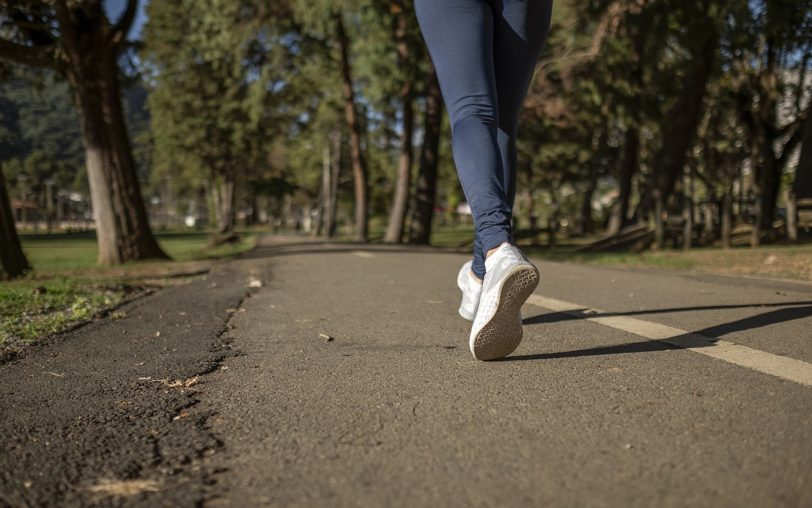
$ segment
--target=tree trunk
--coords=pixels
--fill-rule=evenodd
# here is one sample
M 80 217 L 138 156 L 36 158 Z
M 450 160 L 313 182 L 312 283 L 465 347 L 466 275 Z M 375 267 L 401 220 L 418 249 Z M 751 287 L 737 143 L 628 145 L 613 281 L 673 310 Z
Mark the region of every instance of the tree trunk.
M 197 189 L 197 195 L 195 199 L 194 214 L 195 212 L 195 229 L 202 229 L 210 225 L 209 214 L 210 207 L 209 192 L 210 185 L 204 184 Z
M 746 123 L 750 129 L 754 147 L 751 157 L 755 177 L 754 181 L 756 193 L 756 213 L 757 221 L 753 226 L 752 245 L 757 246 L 763 240 L 771 241 L 775 239 L 775 232 L 773 226 L 783 172 L 796 145 L 806 134 L 807 126 L 803 125 L 803 130 L 798 126 L 786 133 L 780 133 L 779 119 L 783 116 L 779 111 L 782 106 L 780 100 L 782 87 L 780 66 L 779 45 L 773 37 L 767 37 L 765 47 L 766 63 L 759 76 L 757 106 L 754 112 L 745 111 Z M 779 142 L 780 137 L 785 137 L 784 142 Z M 768 19 L 771 14 L 768 8 Z
M 341 60 L 340 64 L 343 84 L 342 88 L 345 105 L 345 117 L 350 137 L 350 148 L 354 178 L 356 239 L 363 242 L 368 241 L 368 195 L 367 170 L 361 144 L 361 127 L 357 117 L 350 62 L 349 57 L 349 41 L 344 27 L 342 11 L 335 10 L 333 16 L 336 32 L 336 41 L 340 52 Z
M 755 211 L 755 215 L 753 225 L 751 232 L 751 241 L 750 243 L 751 247 L 758 247 L 761 243 L 763 224 L 763 198 L 761 193 L 757 193 L 755 197 L 754 207 Z
M 247 217 L 246 221 L 248 226 L 253 226 L 258 224 L 258 195 L 253 185 L 252 185 L 249 191 L 250 213 Z
M 549 212 L 547 219 L 548 239 L 548 248 L 554 248 L 557 244 L 557 234 L 559 226 L 560 203 L 559 199 L 560 185 L 553 185 L 550 191 L 551 201 Z
M 732 215 L 733 195 L 732 188 L 728 185 L 725 189 L 722 201 L 721 212 L 721 236 L 723 248 L 728 249 L 732 246 L 731 238 L 732 230 L 732 223 L 733 219 Z
M 46 211 L 47 231 L 48 235 L 52 233 L 54 215 L 53 198 L 53 180 L 49 179 L 46 183 L 46 206 L 45 204 Z
M 634 176 L 638 170 L 640 157 L 640 126 L 641 116 L 646 107 L 643 92 L 645 86 L 644 79 L 644 63 L 648 61 L 645 55 L 646 42 L 648 33 L 645 29 L 638 29 L 633 38 L 635 53 L 634 65 L 630 75 L 631 80 L 637 95 L 630 113 L 629 122 L 625 131 L 624 150 L 618 178 L 619 196 L 612 208 L 607 230 L 607 237 L 616 235 L 630 223 L 628 216 Z M 644 204 L 645 199 L 639 201 Z
M 322 169 L 322 183 L 320 193 L 320 204 L 317 225 L 314 229 L 318 235 L 322 235 L 328 238 L 332 237 L 335 233 L 335 224 L 336 202 L 338 171 L 340 160 L 341 140 L 341 136 L 340 132 L 335 131 L 328 136 L 327 141 L 323 150 Z
M 812 111 L 809 111 L 805 120 L 803 134 L 801 150 L 793 184 L 793 193 L 796 199 L 803 199 L 812 198 Z
M 677 176 L 681 174 L 687 158 L 688 150 L 692 145 L 700 118 L 708 79 L 710 75 L 719 38 L 718 32 L 710 22 L 706 22 L 701 33 L 703 39 L 691 53 L 693 57 L 691 65 L 685 76 L 682 88 L 676 102 L 666 117 L 666 123 L 663 130 L 663 143 L 654 166 L 654 183 L 652 191 L 652 198 L 661 211 L 665 209 L 668 197 L 672 193 Z M 656 240 L 658 248 L 663 249 L 664 234 L 658 234 Z M 663 216 L 659 215 L 656 219 L 656 224 L 661 224 Z
M 783 169 L 782 165 L 774 155 L 772 139 L 764 144 L 762 164 L 758 177 L 757 213 L 759 230 L 758 239 L 768 241 L 772 240 L 774 222 Z
M 419 172 L 417 180 L 415 196 L 415 208 L 410 226 L 409 237 L 409 242 L 415 244 L 428 244 L 430 240 L 435 202 L 439 155 L 439 148 L 442 118 L 442 98 L 436 75 L 432 67 L 429 72 L 429 78 L 427 86 L 426 107 L 424 122 L 424 137 L 421 151 Z
M 14 278 L 21 275 L 31 268 L 22 250 L 14 219 L 9 196 L 7 191 L 6 184 L 2 170 L 0 170 L 0 278 Z
M 706 246 L 711 245 L 714 241 L 716 232 L 714 216 L 715 218 L 715 211 L 718 206 L 717 200 L 714 197 L 713 202 L 707 202 L 703 212 L 703 234 L 702 243 Z
M 796 242 L 798 239 L 798 232 L 797 221 L 798 217 L 797 208 L 797 200 L 791 189 L 785 190 L 785 199 L 787 204 L 786 209 L 786 231 L 787 237 L 790 242 Z
M 683 207 L 682 211 L 683 225 L 683 250 L 689 250 L 692 245 L 693 221 L 693 193 L 691 187 L 690 176 L 687 172 L 683 177 Z
M 664 198 L 660 195 L 655 195 L 654 212 L 654 218 L 653 216 L 655 233 L 655 247 L 659 250 L 663 250 L 665 243 L 665 220 L 663 216 L 664 214 Z
M 582 198 L 579 216 L 576 228 L 577 234 L 582 235 L 590 234 L 594 232 L 594 228 L 592 222 L 592 200 L 596 189 L 599 172 L 601 166 L 607 149 L 608 135 L 608 127 L 604 127 L 593 142 L 593 155 L 590 161 L 586 188 L 583 193 Z
M 594 229 L 592 221 L 592 201 L 597 184 L 597 175 L 594 167 L 590 169 L 590 173 L 586 188 L 583 192 L 578 221 L 576 229 L 576 234 L 583 236 L 593 233 Z
M 408 212 L 408 203 L 411 184 L 411 174 L 413 154 L 412 140 L 413 134 L 413 106 L 411 96 L 403 104 L 403 129 L 400 139 L 400 150 L 398 171 L 393 202 L 390 212 L 387 230 L 383 241 L 387 243 L 401 243 L 406 216 Z
M 413 84 L 411 79 L 407 78 L 403 83 L 399 94 L 402 106 L 402 132 L 400 138 L 400 151 L 397 177 L 393 203 L 390 212 L 387 230 L 383 241 L 387 243 L 402 243 L 404 225 L 408 211 L 409 198 L 411 183 L 411 174 L 413 158 L 413 145 L 412 141 L 414 128 L 413 95 Z M 405 69 L 409 64 L 410 50 L 406 35 L 408 24 L 407 16 L 401 11 L 398 15 L 397 25 L 394 36 L 396 43 L 399 65 Z
M 158 244 L 150 228 L 137 176 L 121 104 L 116 47 L 109 42 L 109 28 L 99 5 L 81 13 L 82 19 L 69 27 L 60 23 L 64 44 L 70 63 L 67 67 L 66 74 L 71 84 L 79 115 L 86 157 L 86 163 L 98 241 L 98 262 L 102 265 L 114 265 L 129 261 L 153 258 L 168 259 Z
M 326 236 L 329 238 L 336 234 L 336 228 L 337 224 L 336 220 L 338 196 L 338 183 L 340 174 L 341 162 L 342 136 L 341 132 L 337 130 L 331 134 L 332 149 L 331 172 L 331 185 L 329 191 L 328 203 L 325 220 Z
M 531 244 L 535 245 L 538 242 L 539 232 L 538 209 L 535 202 L 533 192 L 534 188 L 533 179 L 533 167 L 532 163 L 525 161 L 521 169 L 525 172 L 527 199 L 527 209 L 526 216 L 528 221 L 531 238 Z
M 625 138 L 623 161 L 620 169 L 619 182 L 619 194 L 618 199 L 612 209 L 612 213 L 607 231 L 607 235 L 615 235 L 628 224 L 628 213 L 634 175 L 639 164 L 640 141 L 639 130 L 637 127 L 630 127 L 626 132 Z
M 329 213 L 330 202 L 329 202 L 332 185 L 331 178 L 332 174 L 331 161 L 331 153 L 329 144 L 326 144 L 322 151 L 322 173 L 317 220 L 316 226 L 312 230 L 315 236 L 319 236 L 324 235 L 324 231 L 327 226 L 326 218 Z
M 233 236 L 235 227 L 235 181 L 232 174 L 222 174 L 216 183 L 214 190 L 215 207 L 217 215 L 216 219 L 217 225 L 215 239 L 214 243 L 218 243 Z

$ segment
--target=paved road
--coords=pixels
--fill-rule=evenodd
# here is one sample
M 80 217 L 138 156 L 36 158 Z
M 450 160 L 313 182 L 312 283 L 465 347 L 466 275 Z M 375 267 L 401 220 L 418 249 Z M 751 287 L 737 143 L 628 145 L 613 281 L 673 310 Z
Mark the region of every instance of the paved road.
M 453 280 L 466 255 L 433 250 L 329 244 L 270 238 L 244 260 L 223 265 L 208 277 L 139 301 L 119 320 L 105 320 L 43 345 L 0 367 L 0 446 L 11 451 L 0 456 L 0 505 L 81 504 L 248 506 L 812 506 L 812 286 L 750 279 L 588 267 L 539 261 L 543 282 L 524 309 L 525 341 L 505 362 L 474 362 L 467 348 L 468 323 L 455 314 L 459 296 Z M 200 371 L 210 371 L 188 389 L 139 379 L 189 379 Z M 250 279 L 264 281 L 246 297 Z M 71 422 L 82 415 L 85 427 Z

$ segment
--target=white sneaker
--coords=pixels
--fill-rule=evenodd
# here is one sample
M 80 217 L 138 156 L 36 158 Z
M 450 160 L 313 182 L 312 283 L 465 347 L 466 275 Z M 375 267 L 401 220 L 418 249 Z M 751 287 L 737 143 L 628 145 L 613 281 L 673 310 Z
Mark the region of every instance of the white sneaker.
M 474 321 L 478 306 L 482 289 L 482 283 L 475 280 L 471 273 L 472 260 L 470 260 L 463 265 L 458 274 L 457 282 L 458 286 L 462 293 L 462 298 L 459 310 L 459 315 L 470 321 Z
M 522 329 L 521 306 L 537 287 L 539 280 L 539 270 L 523 255 L 519 249 L 505 242 L 485 261 L 486 270 L 481 297 L 469 339 L 469 348 L 477 360 L 490 360 L 505 357 L 517 348 L 522 338 Z

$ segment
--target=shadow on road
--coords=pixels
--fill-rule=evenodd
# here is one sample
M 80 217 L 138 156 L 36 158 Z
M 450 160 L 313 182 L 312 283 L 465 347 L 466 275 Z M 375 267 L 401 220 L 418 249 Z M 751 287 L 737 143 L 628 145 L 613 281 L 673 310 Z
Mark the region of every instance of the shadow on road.
M 652 340 L 616 345 L 557 352 L 510 356 L 493 361 L 500 362 L 520 361 L 533 360 L 541 360 L 595 356 L 637 353 L 644 353 L 667 350 L 682 349 L 682 347 Z
M 688 348 L 713 346 L 721 336 L 735 332 L 759 328 L 812 316 L 812 302 L 786 302 L 781 304 L 716 306 L 679 309 L 665 309 L 637 312 L 615 313 L 586 313 L 582 311 L 572 311 L 575 315 L 571 319 L 670 312 L 689 310 L 702 310 L 767 306 L 772 307 L 785 307 L 779 309 L 680 335 L 659 341 L 653 339 L 632 343 L 550 353 L 511 356 L 496 361 L 513 361 L 538 360 L 635 353 L 641 353 Z M 535 324 L 549 322 L 564 321 L 560 317 L 565 312 L 557 312 L 526 319 L 524 324 Z M 556 317 L 548 321 L 542 318 L 547 316 Z
M 598 313 L 586 308 L 568 311 L 546 313 L 523 319 L 523 325 L 542 324 L 546 324 L 558 322 L 599 317 L 628 316 L 637 316 L 642 315 L 700 311 L 736 309 L 745 308 L 792 307 L 812 305 L 812 301 L 797 301 L 793 302 L 739 304 L 723 305 L 698 306 L 641 310 L 618 312 L 608 312 Z

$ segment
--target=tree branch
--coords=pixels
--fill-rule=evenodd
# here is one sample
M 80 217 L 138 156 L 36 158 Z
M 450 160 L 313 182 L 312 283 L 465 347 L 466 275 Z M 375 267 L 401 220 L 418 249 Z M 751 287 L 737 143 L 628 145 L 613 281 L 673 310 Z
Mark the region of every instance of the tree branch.
M 52 53 L 53 46 L 26 46 L 9 41 L 4 39 L 0 39 L 0 59 L 6 60 L 25 65 L 43 68 L 57 68 L 57 62 Z
M 56 15 L 59 26 L 59 30 L 62 35 L 63 44 L 67 46 L 72 46 L 76 44 L 76 31 L 72 21 L 70 12 L 66 0 L 57 0 L 53 3 L 55 4 Z
M 120 19 L 113 28 L 111 38 L 111 42 L 116 48 L 116 52 L 120 48 L 123 42 L 126 38 L 130 30 L 136 14 L 137 12 L 139 1 L 137 0 L 128 0 L 126 8 Z
M 576 53 L 574 48 L 569 48 L 563 55 L 559 54 L 547 59 L 543 60 L 538 64 L 538 68 L 542 69 L 549 65 L 559 63 L 566 61 L 570 61 L 570 67 L 586 61 L 591 60 L 598 55 L 606 39 L 615 32 L 622 17 L 626 14 L 632 12 L 637 12 L 646 4 L 646 0 L 630 5 L 622 5 L 618 2 L 611 3 L 598 22 L 593 34 L 588 48 Z
M 810 114 L 810 107 L 798 116 L 797 121 L 792 123 L 797 125 L 795 129 L 785 143 L 783 147 L 779 161 L 780 166 L 782 169 L 787 162 L 790 155 L 802 138 L 804 125 L 806 117 Z

